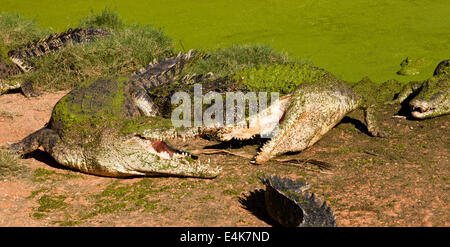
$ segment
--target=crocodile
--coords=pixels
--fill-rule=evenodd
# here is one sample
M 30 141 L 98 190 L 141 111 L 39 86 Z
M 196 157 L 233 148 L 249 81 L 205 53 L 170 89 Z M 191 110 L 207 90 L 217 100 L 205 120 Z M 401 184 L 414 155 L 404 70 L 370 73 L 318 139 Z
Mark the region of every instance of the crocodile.
M 437 65 L 432 77 L 424 81 L 412 81 L 406 84 L 398 94 L 396 99 L 385 103 L 389 104 L 403 103 L 408 105 L 408 109 L 412 117 L 418 119 L 426 119 L 448 114 L 450 113 L 450 60 L 444 60 Z
M 424 60 L 422 59 L 412 59 L 408 57 L 407 58 L 403 60 L 400 64 L 401 68 L 397 73 L 399 75 L 405 75 L 403 76 L 412 75 L 416 75 L 420 73 L 420 69 L 424 66 Z
M 174 128 L 171 124 L 170 119 L 165 119 L 159 116 L 159 111 L 148 96 L 147 91 L 166 83 L 173 83 L 179 75 L 181 70 L 195 60 L 202 56 L 199 52 L 192 51 L 151 63 L 144 69 L 128 77 L 122 78 L 111 78 L 107 77 L 85 82 L 79 85 L 62 98 L 54 107 L 50 121 L 42 128 L 31 134 L 20 141 L 3 147 L 10 152 L 21 155 L 33 151 L 41 146 L 48 153 L 60 164 L 68 168 L 81 171 L 90 174 L 113 177 L 123 177 L 153 175 L 160 175 L 183 176 L 205 178 L 215 178 L 220 172 L 220 168 L 214 168 L 195 159 L 189 155 L 173 148 L 164 141 L 175 138 L 187 138 L 197 135 L 197 128 Z
M 258 179 L 266 186 L 265 197 L 265 201 L 266 209 L 270 217 L 283 226 L 288 227 L 336 227 L 336 221 L 334 213 L 324 200 L 323 201 L 313 193 L 309 191 L 311 185 L 301 180 L 294 180 L 277 176 L 269 176 L 263 175 Z
M 358 89 L 370 83 L 364 79 L 350 87 L 349 83 L 340 79 L 327 72 L 315 81 L 300 84 L 290 93 L 285 95 L 273 103 L 265 110 L 248 118 L 234 126 L 219 126 L 210 128 L 211 135 L 216 135 L 220 141 L 228 141 L 234 139 L 247 140 L 257 135 L 269 133 L 272 137 L 263 146 L 252 162 L 256 164 L 263 164 L 272 158 L 283 153 L 301 151 L 316 143 L 326 133 L 338 123 L 349 113 L 357 109 L 364 109 L 367 130 L 370 135 L 378 137 L 385 137 L 389 135 L 378 126 L 375 116 L 376 102 Z M 450 86 L 450 60 L 440 62 L 435 71 L 432 78 L 420 83 L 412 82 L 404 86 L 394 102 L 402 102 L 412 94 L 413 98 L 409 102 L 410 114 L 415 118 L 430 118 L 450 113 Z M 398 87 L 401 83 L 394 81 L 388 81 L 375 90 L 381 95 L 390 95 L 390 89 Z
M 283 153 L 299 151 L 306 149 L 315 143 L 349 113 L 355 110 L 360 109 L 364 111 L 367 130 L 370 135 L 378 137 L 384 137 L 388 134 L 378 126 L 375 116 L 375 105 L 352 89 L 348 83 L 336 77 L 330 73 L 326 72 L 306 82 L 299 83 L 293 91 L 283 95 L 265 109 L 253 115 L 234 125 L 216 126 L 204 126 L 200 132 L 205 136 L 215 138 L 221 141 L 229 141 L 233 139 L 247 140 L 259 135 L 267 135 L 272 137 L 262 147 L 260 151 L 251 162 L 262 165 L 272 158 Z M 237 85 L 226 84 L 226 88 L 233 90 L 237 88 L 247 88 L 241 81 L 236 81 Z M 289 69 L 292 65 L 286 65 Z
M 31 82 L 27 81 L 23 82 L 13 77 L 19 74 L 28 72 L 34 69 L 33 64 L 28 60 L 31 58 L 36 58 L 50 54 L 60 49 L 70 43 L 84 43 L 93 41 L 97 37 L 108 36 L 111 32 L 97 28 L 90 27 L 88 28 L 80 28 L 70 29 L 64 32 L 57 34 L 52 34 L 46 37 L 26 44 L 6 52 L 0 58 L 0 95 L 11 90 L 20 89 L 26 97 L 39 95 L 33 90 Z

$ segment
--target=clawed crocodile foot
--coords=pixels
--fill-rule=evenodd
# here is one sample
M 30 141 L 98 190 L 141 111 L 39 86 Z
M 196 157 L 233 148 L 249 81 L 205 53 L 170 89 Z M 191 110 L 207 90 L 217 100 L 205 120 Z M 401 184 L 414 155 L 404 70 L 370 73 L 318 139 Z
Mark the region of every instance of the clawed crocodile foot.
M 390 135 L 387 131 L 379 129 L 374 129 L 370 131 L 370 135 L 374 136 L 372 137 L 376 137 L 385 138 L 390 136 Z

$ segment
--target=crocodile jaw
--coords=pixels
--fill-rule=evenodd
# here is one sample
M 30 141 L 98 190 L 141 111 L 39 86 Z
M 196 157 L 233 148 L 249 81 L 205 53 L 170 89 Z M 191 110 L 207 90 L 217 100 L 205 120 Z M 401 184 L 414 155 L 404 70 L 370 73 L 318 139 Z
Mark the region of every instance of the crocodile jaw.
M 447 95 L 441 94 L 443 95 L 437 95 L 433 100 L 429 101 L 418 98 L 414 99 L 409 102 L 409 106 L 411 113 L 412 117 L 418 119 L 422 119 L 434 117 L 442 115 L 449 114 L 450 112 L 450 100 Z
M 273 134 L 274 131 L 283 117 L 290 102 L 291 94 L 288 94 L 278 99 L 268 107 L 258 114 L 251 116 L 246 120 L 237 124 L 237 127 L 232 126 L 228 126 L 221 128 L 218 132 L 218 136 L 221 141 L 229 141 L 234 138 L 240 140 L 244 140 L 249 139 L 258 134 L 265 136 Z
M 137 157 L 132 151 L 132 154 L 124 157 L 128 157 L 132 160 L 135 159 L 133 166 L 133 170 L 147 174 L 154 174 L 173 175 L 204 178 L 215 178 L 220 172 L 220 168 L 213 168 L 206 164 L 203 164 L 198 161 L 196 161 L 187 153 L 176 150 L 168 145 L 163 140 L 158 140 L 144 139 L 136 136 L 127 140 L 125 144 L 135 148 L 139 146 L 143 153 L 138 153 Z
M 446 114 L 450 113 L 449 112 L 448 108 L 447 111 L 438 111 L 437 109 L 433 108 L 429 108 L 424 111 L 422 110 L 415 110 L 411 111 L 411 115 L 415 118 L 417 119 L 421 119 L 430 118 Z
M 255 164 L 263 164 L 277 155 L 292 151 L 292 152 L 304 150 L 315 143 L 341 120 L 345 115 L 358 107 L 359 102 L 354 96 L 352 91 L 345 86 L 340 84 L 336 89 L 329 89 L 323 86 L 317 86 L 313 84 L 305 84 L 295 90 L 290 99 L 290 103 L 281 121 L 278 129 L 274 131 L 273 136 L 262 148 L 255 158 Z
M 410 100 L 409 106 L 411 111 L 411 115 L 415 118 L 421 119 L 425 118 L 433 113 L 434 109 L 428 104 L 428 102 L 420 100 L 412 100 L 411 102 Z
M 150 153 L 156 155 L 162 159 L 171 159 L 173 156 L 178 154 L 176 151 L 162 141 L 154 141 L 145 140 L 141 141 L 141 144 L 144 148 L 146 150 Z
M 178 151 L 172 148 L 164 142 L 160 140 L 150 140 L 135 136 L 124 139 L 108 139 L 99 143 L 97 148 L 84 149 L 76 146 L 61 142 L 50 152 L 56 161 L 64 166 L 90 174 L 111 177 L 122 177 L 139 176 L 156 175 L 185 177 L 206 178 L 216 178 L 222 169 L 214 168 L 193 159 L 189 154 Z
M 427 118 L 428 117 L 433 114 L 433 110 L 428 110 L 424 112 L 416 111 L 412 111 L 411 114 L 414 118 L 421 119 Z

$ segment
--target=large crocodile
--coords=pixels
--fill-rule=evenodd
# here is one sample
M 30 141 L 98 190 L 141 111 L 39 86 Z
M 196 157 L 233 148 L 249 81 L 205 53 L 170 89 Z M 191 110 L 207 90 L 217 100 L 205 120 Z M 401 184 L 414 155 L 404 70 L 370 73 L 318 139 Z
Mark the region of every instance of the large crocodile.
M 355 84 L 350 88 L 349 83 L 343 81 L 329 73 L 319 73 L 318 77 L 313 77 L 309 83 L 299 83 L 296 89 L 277 100 L 265 110 L 246 119 L 242 122 L 232 126 L 216 126 L 202 132 L 215 137 L 222 141 L 228 141 L 234 139 L 246 140 L 261 134 L 272 135 L 271 139 L 263 145 L 253 162 L 257 164 L 263 164 L 275 156 L 284 153 L 304 150 L 315 143 L 347 114 L 357 109 L 363 109 L 365 113 L 365 120 L 368 132 L 373 136 L 383 137 L 387 135 L 378 125 L 374 115 L 377 104 L 392 98 L 402 83 L 392 80 L 386 82 L 379 86 L 375 84 L 366 78 Z M 394 102 L 401 102 L 411 95 L 415 97 L 408 102 L 412 117 L 417 118 L 428 118 L 450 113 L 449 83 L 450 73 L 450 60 L 445 60 L 440 63 L 435 70 L 433 77 L 423 82 L 412 82 L 405 85 Z M 225 83 L 221 90 L 232 89 L 248 90 L 248 85 L 241 80 L 233 84 Z M 287 68 L 292 71 L 292 65 L 282 65 Z M 267 87 L 263 83 L 260 87 Z M 371 96 L 366 93 L 372 91 Z M 288 84 L 293 82 L 286 80 Z
M 25 96 L 35 96 L 36 94 L 33 89 L 31 83 L 28 81 L 23 82 L 13 77 L 16 75 L 28 72 L 34 68 L 32 63 L 28 59 L 44 56 L 52 53 L 60 49 L 70 43 L 83 43 L 92 41 L 97 37 L 106 36 L 110 34 L 109 32 L 98 28 L 89 27 L 91 28 L 80 28 L 70 29 L 59 34 L 53 34 L 39 40 L 34 41 L 8 51 L 0 56 L 0 95 L 10 90 L 21 89 Z
M 326 76 L 315 82 L 302 84 L 296 88 L 293 92 L 282 97 L 278 100 L 270 105 L 267 109 L 247 119 L 248 124 L 243 127 L 240 123 L 236 126 L 218 128 L 218 138 L 223 141 L 231 140 L 232 138 L 241 139 L 249 139 L 256 135 L 263 133 L 271 133 L 272 137 L 268 142 L 264 144 L 254 160 L 255 164 L 263 164 L 275 156 L 288 152 L 300 151 L 309 147 L 321 139 L 321 137 L 337 124 L 349 113 L 357 109 L 362 109 L 365 113 L 365 120 L 368 132 L 373 136 L 377 136 L 382 137 L 386 135 L 379 127 L 375 121 L 374 110 L 374 106 L 365 104 L 364 99 L 355 93 L 346 83 L 336 80 L 336 78 Z
M 190 52 L 149 64 L 147 68 L 127 78 L 104 78 L 84 83 L 78 86 L 61 99 L 54 107 L 50 121 L 46 126 L 26 137 L 21 141 L 10 145 L 5 148 L 18 154 L 28 153 L 42 146 L 57 162 L 66 167 L 92 174 L 117 177 L 158 174 L 207 178 L 216 177 L 220 170 L 200 163 L 191 157 L 172 148 L 162 140 L 173 138 L 184 138 L 198 134 L 195 129 L 185 128 L 173 128 L 169 119 L 159 118 L 159 112 L 146 92 L 164 83 L 173 83 L 177 78 L 181 70 L 200 55 L 195 52 Z
M 348 84 L 331 74 L 320 69 L 308 65 L 298 64 L 289 64 L 285 65 L 275 65 L 290 71 L 298 70 L 300 76 L 315 70 L 315 74 L 302 81 L 284 81 L 272 87 L 279 91 L 285 88 L 295 88 L 292 92 L 286 93 L 264 110 L 245 119 L 241 122 L 231 125 L 203 126 L 201 134 L 216 138 L 222 141 L 228 141 L 232 139 L 246 140 L 262 134 L 272 136 L 270 140 L 264 144 L 254 160 L 255 164 L 263 164 L 275 156 L 288 152 L 301 151 L 317 142 L 326 133 L 343 119 L 349 113 L 357 109 L 362 109 L 365 113 L 365 120 L 368 132 L 373 136 L 382 137 L 388 135 L 378 127 L 374 114 L 375 110 L 374 105 L 350 88 Z M 245 91 L 258 90 L 255 85 L 246 84 L 244 80 L 215 79 L 202 82 L 205 88 L 212 89 L 225 93 L 229 91 L 241 90 Z M 269 83 L 262 83 L 261 87 L 266 88 Z M 287 87 L 282 84 L 297 84 Z M 295 66 L 303 66 L 302 69 L 296 69 Z
M 432 77 L 424 81 L 413 81 L 406 84 L 398 94 L 396 99 L 387 103 L 392 104 L 405 102 L 408 106 L 410 113 L 413 118 L 422 119 L 436 117 L 450 113 L 450 60 L 444 60 L 437 65 Z

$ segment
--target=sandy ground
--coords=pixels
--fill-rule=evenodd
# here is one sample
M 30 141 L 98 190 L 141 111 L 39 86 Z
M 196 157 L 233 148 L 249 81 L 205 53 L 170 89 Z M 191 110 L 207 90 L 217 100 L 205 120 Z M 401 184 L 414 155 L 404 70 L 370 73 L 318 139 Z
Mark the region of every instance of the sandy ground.
M 261 166 L 253 166 L 245 159 L 228 155 L 199 155 L 200 160 L 210 159 L 211 163 L 222 167 L 223 173 L 218 178 L 209 180 L 186 178 L 158 177 L 123 179 L 100 177 L 68 170 L 61 167 L 48 155 L 41 151 L 37 151 L 10 165 L 18 168 L 14 172 L 0 176 L 0 226 L 230 226 L 269 226 L 273 224 L 264 209 L 263 187 L 257 177 L 262 174 L 272 174 L 305 179 L 313 185 L 312 190 L 330 204 L 336 215 L 338 226 L 450 226 L 449 202 L 450 196 L 449 129 L 450 115 L 423 121 L 390 118 L 399 107 L 388 107 L 379 113 L 385 127 L 392 135 L 388 138 L 372 138 L 358 128 L 362 123 L 353 119 L 363 119 L 360 112 L 353 113 L 334 128 L 312 147 L 300 153 L 290 154 L 289 157 L 310 158 L 324 161 L 334 165 L 330 170 L 322 171 L 311 165 L 293 166 L 274 162 Z M 0 95 L 0 145 L 20 140 L 41 127 L 48 121 L 54 105 L 66 92 L 44 94 L 34 98 L 26 98 L 19 94 Z M 194 138 L 185 143 L 171 143 L 178 148 L 189 150 L 213 147 L 219 143 Z M 255 154 L 259 143 L 227 143 L 220 146 L 231 150 Z

